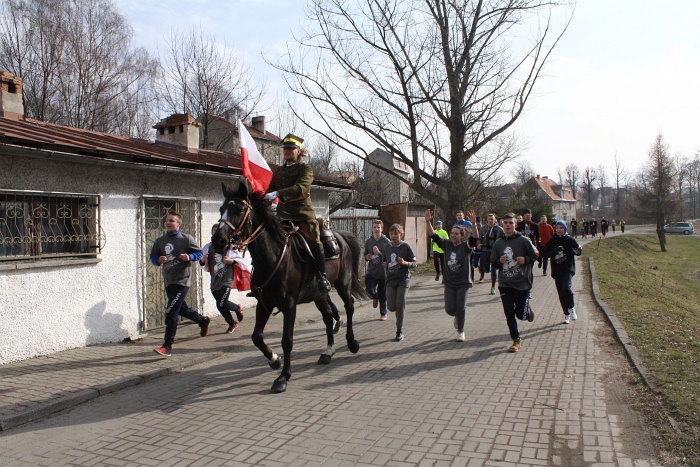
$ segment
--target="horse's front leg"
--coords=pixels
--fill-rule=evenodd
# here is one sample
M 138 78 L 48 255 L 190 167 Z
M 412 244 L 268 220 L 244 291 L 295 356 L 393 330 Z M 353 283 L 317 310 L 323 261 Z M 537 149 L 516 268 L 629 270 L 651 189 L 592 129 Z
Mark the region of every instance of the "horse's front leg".
M 324 298 L 319 300 L 314 301 L 317 308 L 321 313 L 326 330 L 327 338 L 327 349 L 319 356 L 318 364 L 329 364 L 335 352 L 334 343 L 334 322 L 337 322 L 333 315 L 325 296 Z
M 349 350 L 353 353 L 357 353 L 360 347 L 359 343 L 355 338 L 353 328 L 354 303 L 354 299 L 349 291 L 343 288 L 337 288 L 337 291 L 344 303 L 346 314 L 347 323 L 346 328 L 346 338 Z
M 283 327 L 282 346 L 284 354 L 283 368 L 281 373 L 274 382 L 271 389 L 272 393 L 280 393 L 286 391 L 287 386 L 287 382 L 291 377 L 291 354 L 293 346 L 293 334 L 296 315 L 296 305 L 294 305 L 290 308 L 282 311 L 284 316 Z
M 270 311 L 266 309 L 264 305 L 259 301 L 256 307 L 256 317 L 254 329 L 251 339 L 254 344 L 263 354 L 268 359 L 268 363 L 272 369 L 279 369 L 281 366 L 281 361 L 278 355 L 271 350 L 269 346 L 264 342 L 263 333 L 270 316 Z

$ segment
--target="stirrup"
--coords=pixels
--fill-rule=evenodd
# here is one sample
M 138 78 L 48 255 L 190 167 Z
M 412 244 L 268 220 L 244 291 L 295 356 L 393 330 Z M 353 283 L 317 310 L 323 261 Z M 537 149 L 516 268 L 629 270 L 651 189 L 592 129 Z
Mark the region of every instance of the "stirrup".
M 331 285 L 330 283 L 325 276 L 321 276 L 321 277 L 317 284 L 319 292 L 323 292 L 327 293 L 331 291 Z

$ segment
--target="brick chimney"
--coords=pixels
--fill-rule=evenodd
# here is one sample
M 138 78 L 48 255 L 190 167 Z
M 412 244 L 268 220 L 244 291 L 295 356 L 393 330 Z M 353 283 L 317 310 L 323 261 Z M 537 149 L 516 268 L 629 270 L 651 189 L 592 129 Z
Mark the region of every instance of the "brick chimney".
M 16 76 L 6 71 L 0 71 L 0 116 L 16 120 L 20 118 L 24 117 L 24 110 L 22 92 L 22 78 Z
M 155 124 L 152 128 L 156 129 L 156 143 L 164 143 L 184 147 L 188 149 L 199 149 L 199 127 L 201 123 L 197 122 L 191 114 L 188 113 L 184 114 L 174 114 Z
M 252 118 L 252 127 L 256 130 L 263 134 L 266 134 L 265 123 L 265 116 L 257 116 Z

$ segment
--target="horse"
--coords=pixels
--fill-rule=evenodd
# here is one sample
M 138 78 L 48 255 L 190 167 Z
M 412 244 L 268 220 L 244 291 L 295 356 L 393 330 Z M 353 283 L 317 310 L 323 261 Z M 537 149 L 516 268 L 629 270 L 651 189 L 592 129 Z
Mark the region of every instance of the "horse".
M 223 253 L 230 247 L 242 248 L 247 247 L 252 258 L 253 270 L 250 290 L 257 299 L 255 328 L 251 337 L 254 344 L 263 353 L 272 369 L 283 369 L 272 385 L 271 392 L 278 393 L 286 391 L 288 381 L 291 377 L 291 356 L 297 304 L 313 302 L 321 313 L 326 328 L 327 346 L 319 358 L 318 364 L 329 364 L 335 352 L 334 341 L 334 320 L 327 301 L 327 292 L 319 292 L 314 279 L 316 268 L 307 244 L 301 233 L 295 230 L 289 232 L 271 208 L 271 202 L 256 193 L 249 192 L 247 185 L 241 181 L 236 192 L 222 183 L 224 201 L 220 209 L 221 216 L 219 227 L 212 236 L 212 245 L 217 253 Z M 350 232 L 332 231 L 340 248 L 339 257 L 325 261 L 327 278 L 343 301 L 347 319 L 346 338 L 349 350 L 356 354 L 360 346 L 354 335 L 353 328 L 354 298 L 369 298 L 358 277 L 361 255 L 360 244 Z M 263 340 L 264 329 L 275 307 L 283 314 L 283 334 L 281 342 L 284 354 L 283 362 Z

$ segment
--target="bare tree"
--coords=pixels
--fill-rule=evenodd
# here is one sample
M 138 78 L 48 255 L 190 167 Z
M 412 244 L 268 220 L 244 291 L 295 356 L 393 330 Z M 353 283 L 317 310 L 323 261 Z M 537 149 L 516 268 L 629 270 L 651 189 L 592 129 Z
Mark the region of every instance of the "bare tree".
M 677 195 L 678 205 L 678 215 L 683 218 L 684 193 L 684 189 L 686 186 L 689 176 L 689 162 L 688 158 L 680 154 L 676 154 L 672 159 L 676 176 L 675 190 Z
M 331 134 L 329 137 L 320 139 L 320 144 L 314 144 L 309 156 L 309 163 L 312 167 L 315 175 L 327 176 L 337 171 L 338 165 L 339 150 L 337 143 L 334 142 Z
M 654 220 L 656 224 L 656 230 L 662 252 L 666 252 L 666 241 L 664 227 L 668 214 L 673 212 L 678 204 L 675 188 L 677 174 L 672 160 L 669 154 L 669 146 L 664 140 L 662 135 L 658 134 L 649 152 L 647 161 L 639 173 L 635 187 L 635 213 L 638 218 Z
M 615 173 L 614 177 L 615 181 L 615 195 L 614 199 L 615 207 L 615 214 L 618 218 L 622 213 L 622 208 L 621 210 L 622 200 L 621 186 L 622 180 L 626 177 L 626 173 L 618 157 L 617 152 L 615 152 L 614 161 L 614 167 Z
M 593 214 L 593 194 L 595 190 L 595 184 L 598 179 L 598 174 L 596 169 L 591 167 L 587 167 L 583 170 L 582 179 L 582 187 L 584 195 L 584 204 L 588 204 L 587 205 L 589 209 L 589 214 Z
M 694 159 L 687 164 L 689 199 L 689 217 L 693 218 L 697 218 L 700 211 L 700 153 L 696 153 Z
M 599 197 L 600 202 L 599 207 L 604 211 L 602 215 L 605 215 L 605 210 L 608 205 L 608 199 L 606 195 L 606 188 L 608 183 L 607 176 L 607 171 L 604 165 L 602 163 L 597 167 L 596 172 L 598 176 L 598 185 L 600 194 Z
M 205 37 L 201 30 L 194 29 L 187 33 L 172 32 L 163 60 L 163 75 L 162 98 L 167 105 L 170 112 L 192 113 L 202 122 L 203 147 L 210 148 L 209 130 L 212 118 L 233 112 L 233 119 L 246 120 L 257 108 L 266 91 L 266 84 L 255 81 L 247 66 L 239 56 L 223 42 L 219 42 L 215 36 Z
M 522 186 L 532 178 L 535 176 L 535 171 L 531 164 L 527 160 L 519 163 L 511 170 L 511 174 L 517 186 L 520 187 Z
M 577 192 L 581 176 L 581 172 L 578 166 L 574 163 L 570 163 L 565 167 L 564 172 L 564 180 L 566 185 L 572 193 L 573 197 L 577 200 Z
M 347 152 L 367 161 L 368 153 L 379 147 L 412 168 L 414 178 L 406 181 L 417 193 L 441 207 L 448 215 L 471 204 L 478 192 L 469 181 L 477 179 L 484 183 L 499 172 L 503 164 L 517 156 L 522 148 L 508 132 L 528 103 L 551 52 L 568 26 L 567 19 L 556 32 L 552 16 L 566 0 L 470 0 L 459 2 L 447 0 L 314 0 L 310 4 L 310 17 L 319 27 L 299 39 L 299 53 L 289 52 L 286 61 L 274 65 L 286 73 L 286 79 L 294 92 L 307 99 L 314 111 L 315 120 L 304 118 L 305 124 L 319 133 L 333 132 Z M 436 175 L 445 166 L 451 175 L 446 180 Z M 434 186 L 442 187 L 447 196 L 441 196 Z
M 132 135 L 138 135 L 140 125 L 134 123 L 153 108 L 152 88 L 146 84 L 153 78 L 154 65 L 145 50 L 131 47 L 132 29 L 109 0 L 4 0 L 0 31 L 0 66 L 23 78 L 23 95 L 26 115 L 49 122 L 94 130 Z

